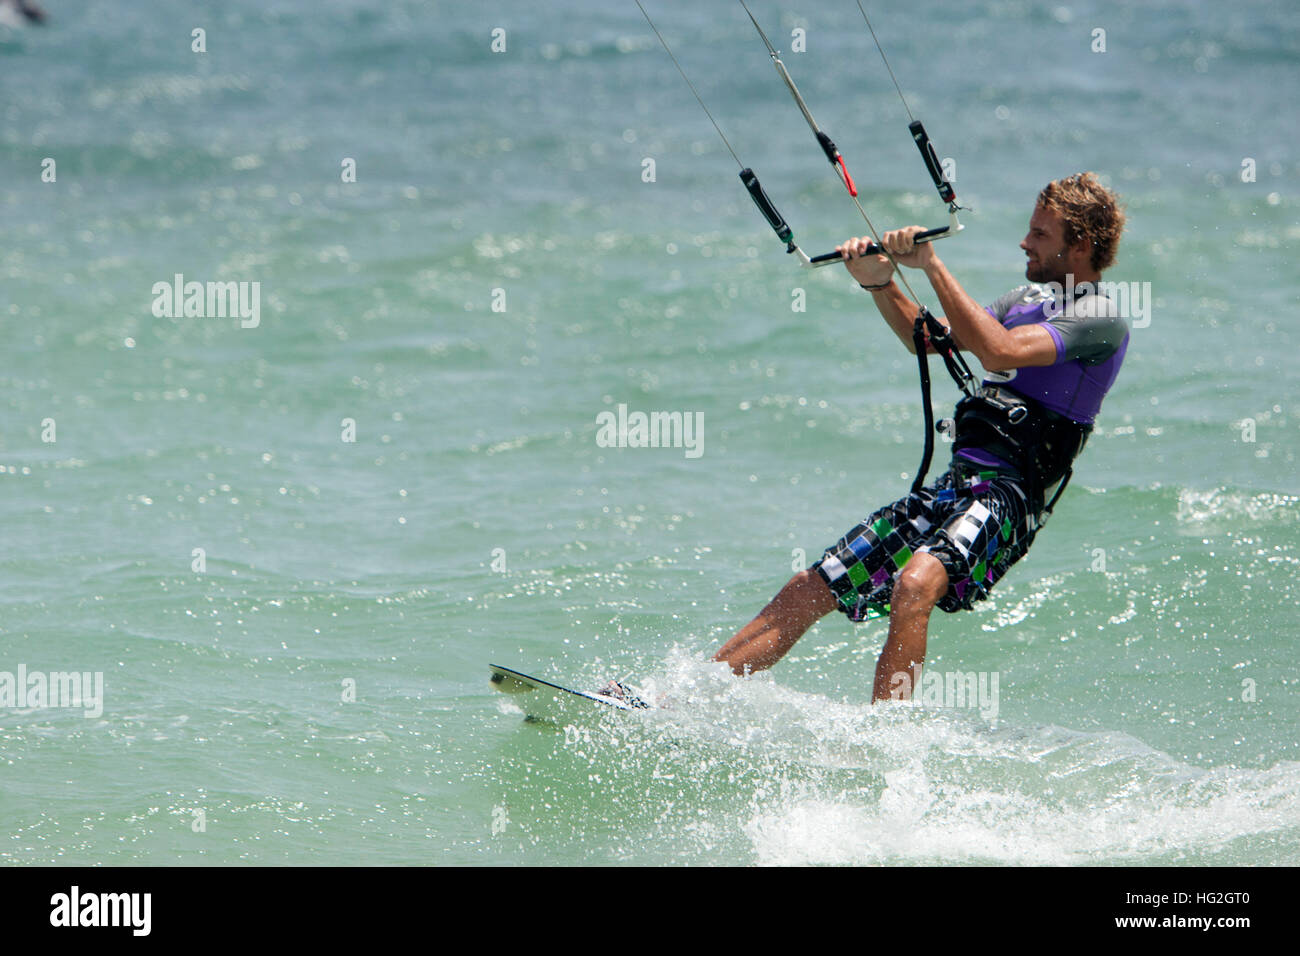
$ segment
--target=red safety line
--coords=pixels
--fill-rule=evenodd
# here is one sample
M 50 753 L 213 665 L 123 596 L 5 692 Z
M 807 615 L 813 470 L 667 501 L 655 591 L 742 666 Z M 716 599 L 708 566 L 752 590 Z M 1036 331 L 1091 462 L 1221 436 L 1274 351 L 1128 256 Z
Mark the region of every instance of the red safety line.
M 837 155 L 837 162 L 841 169 L 845 184 L 851 196 L 857 197 L 858 193 L 855 185 L 848 171 L 842 155 Z

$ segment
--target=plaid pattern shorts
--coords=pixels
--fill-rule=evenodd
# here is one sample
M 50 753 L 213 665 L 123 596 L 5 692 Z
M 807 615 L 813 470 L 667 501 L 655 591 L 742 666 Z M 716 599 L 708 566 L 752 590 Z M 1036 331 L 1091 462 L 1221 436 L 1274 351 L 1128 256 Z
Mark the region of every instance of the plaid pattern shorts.
M 914 553 L 927 552 L 941 561 L 948 574 L 949 588 L 937 605 L 947 613 L 970 608 L 975 600 L 982 599 L 1011 566 L 1027 552 L 1039 525 L 1029 511 L 1026 494 L 1019 479 L 1005 474 L 955 464 L 930 485 L 880 509 L 852 529 L 812 565 L 835 594 L 841 611 L 855 622 L 888 615 L 894 580 Z

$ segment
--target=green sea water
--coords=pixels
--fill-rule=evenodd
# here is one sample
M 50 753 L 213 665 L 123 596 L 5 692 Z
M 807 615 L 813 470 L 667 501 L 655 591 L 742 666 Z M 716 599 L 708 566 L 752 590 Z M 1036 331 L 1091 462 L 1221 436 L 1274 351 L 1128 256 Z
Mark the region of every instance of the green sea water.
M 921 453 L 915 362 L 840 268 L 801 272 L 750 205 L 729 155 L 633 3 L 232 2 L 203 9 L 161 2 L 103 5 L 50 2 L 46 27 L 0 27 L 0 310 L 5 360 L 0 366 L 0 672 L 102 672 L 103 708 L 0 707 L 0 860 L 10 864 L 1300 864 L 1300 707 L 1295 336 L 1300 18 L 1292 4 L 934 3 L 867 7 L 910 104 L 954 166 L 967 230 L 936 249 L 972 296 L 985 303 L 1023 280 L 1022 238 L 1036 192 L 1050 179 L 1091 168 L 1125 196 L 1130 224 L 1109 279 L 1148 285 L 1150 306 L 1068 491 L 1032 551 L 973 612 L 932 619 L 930 668 L 999 675 L 996 716 L 974 709 L 868 705 L 884 625 L 825 619 L 773 670 L 742 682 L 703 662 L 786 581 L 872 509 L 905 493 Z M 646 4 L 731 142 L 814 254 L 864 231 L 738 4 Z M 843 150 L 876 225 L 941 224 L 945 215 L 906 132 L 907 118 L 855 4 L 750 5 L 782 51 L 802 28 L 807 51 L 784 56 L 811 109 Z M 532 724 L 487 682 L 489 661 L 585 688 L 625 675 L 672 707 L 559 727 Z M 701 450 L 602 447 L 596 417 L 619 407 L 703 416 Z M 185 280 L 259 282 L 260 319 L 155 315 L 155 284 Z M 935 362 L 935 409 L 942 417 L 957 395 Z

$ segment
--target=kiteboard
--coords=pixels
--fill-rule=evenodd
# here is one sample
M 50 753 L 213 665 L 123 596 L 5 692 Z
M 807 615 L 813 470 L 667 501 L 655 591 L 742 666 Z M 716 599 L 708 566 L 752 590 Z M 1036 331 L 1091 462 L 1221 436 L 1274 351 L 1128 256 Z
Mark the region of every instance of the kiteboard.
M 490 682 L 498 690 L 518 697 L 516 701 L 529 719 L 552 721 L 564 719 L 584 711 L 589 713 L 593 707 L 625 711 L 646 709 L 651 705 L 632 694 L 622 697 L 572 689 L 498 665 L 490 665 Z

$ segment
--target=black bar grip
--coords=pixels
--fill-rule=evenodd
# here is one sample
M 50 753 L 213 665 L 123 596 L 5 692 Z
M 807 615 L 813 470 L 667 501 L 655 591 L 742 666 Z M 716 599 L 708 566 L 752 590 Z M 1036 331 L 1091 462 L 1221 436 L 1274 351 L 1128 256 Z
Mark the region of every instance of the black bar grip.
M 954 188 L 944 176 L 937 154 L 921 122 L 915 120 L 909 124 L 909 129 L 916 143 L 934 183 L 943 201 L 950 203 L 954 202 L 956 196 Z
M 754 202 L 781 240 L 789 245 L 793 245 L 792 231 L 772 202 L 761 185 L 757 177 L 750 168 L 744 168 L 738 174 Z
M 840 252 L 834 252 L 812 257 L 809 261 L 815 266 L 827 265 L 836 262 L 843 261 Z M 876 244 L 870 243 L 863 255 L 879 254 L 880 249 Z
M 951 227 L 945 226 L 926 230 L 915 235 L 913 243 L 929 242 L 948 235 Z M 815 266 L 822 266 L 843 260 L 839 251 L 811 257 L 810 262 Z M 880 254 L 880 247 L 874 243 L 870 243 L 862 255 Z

